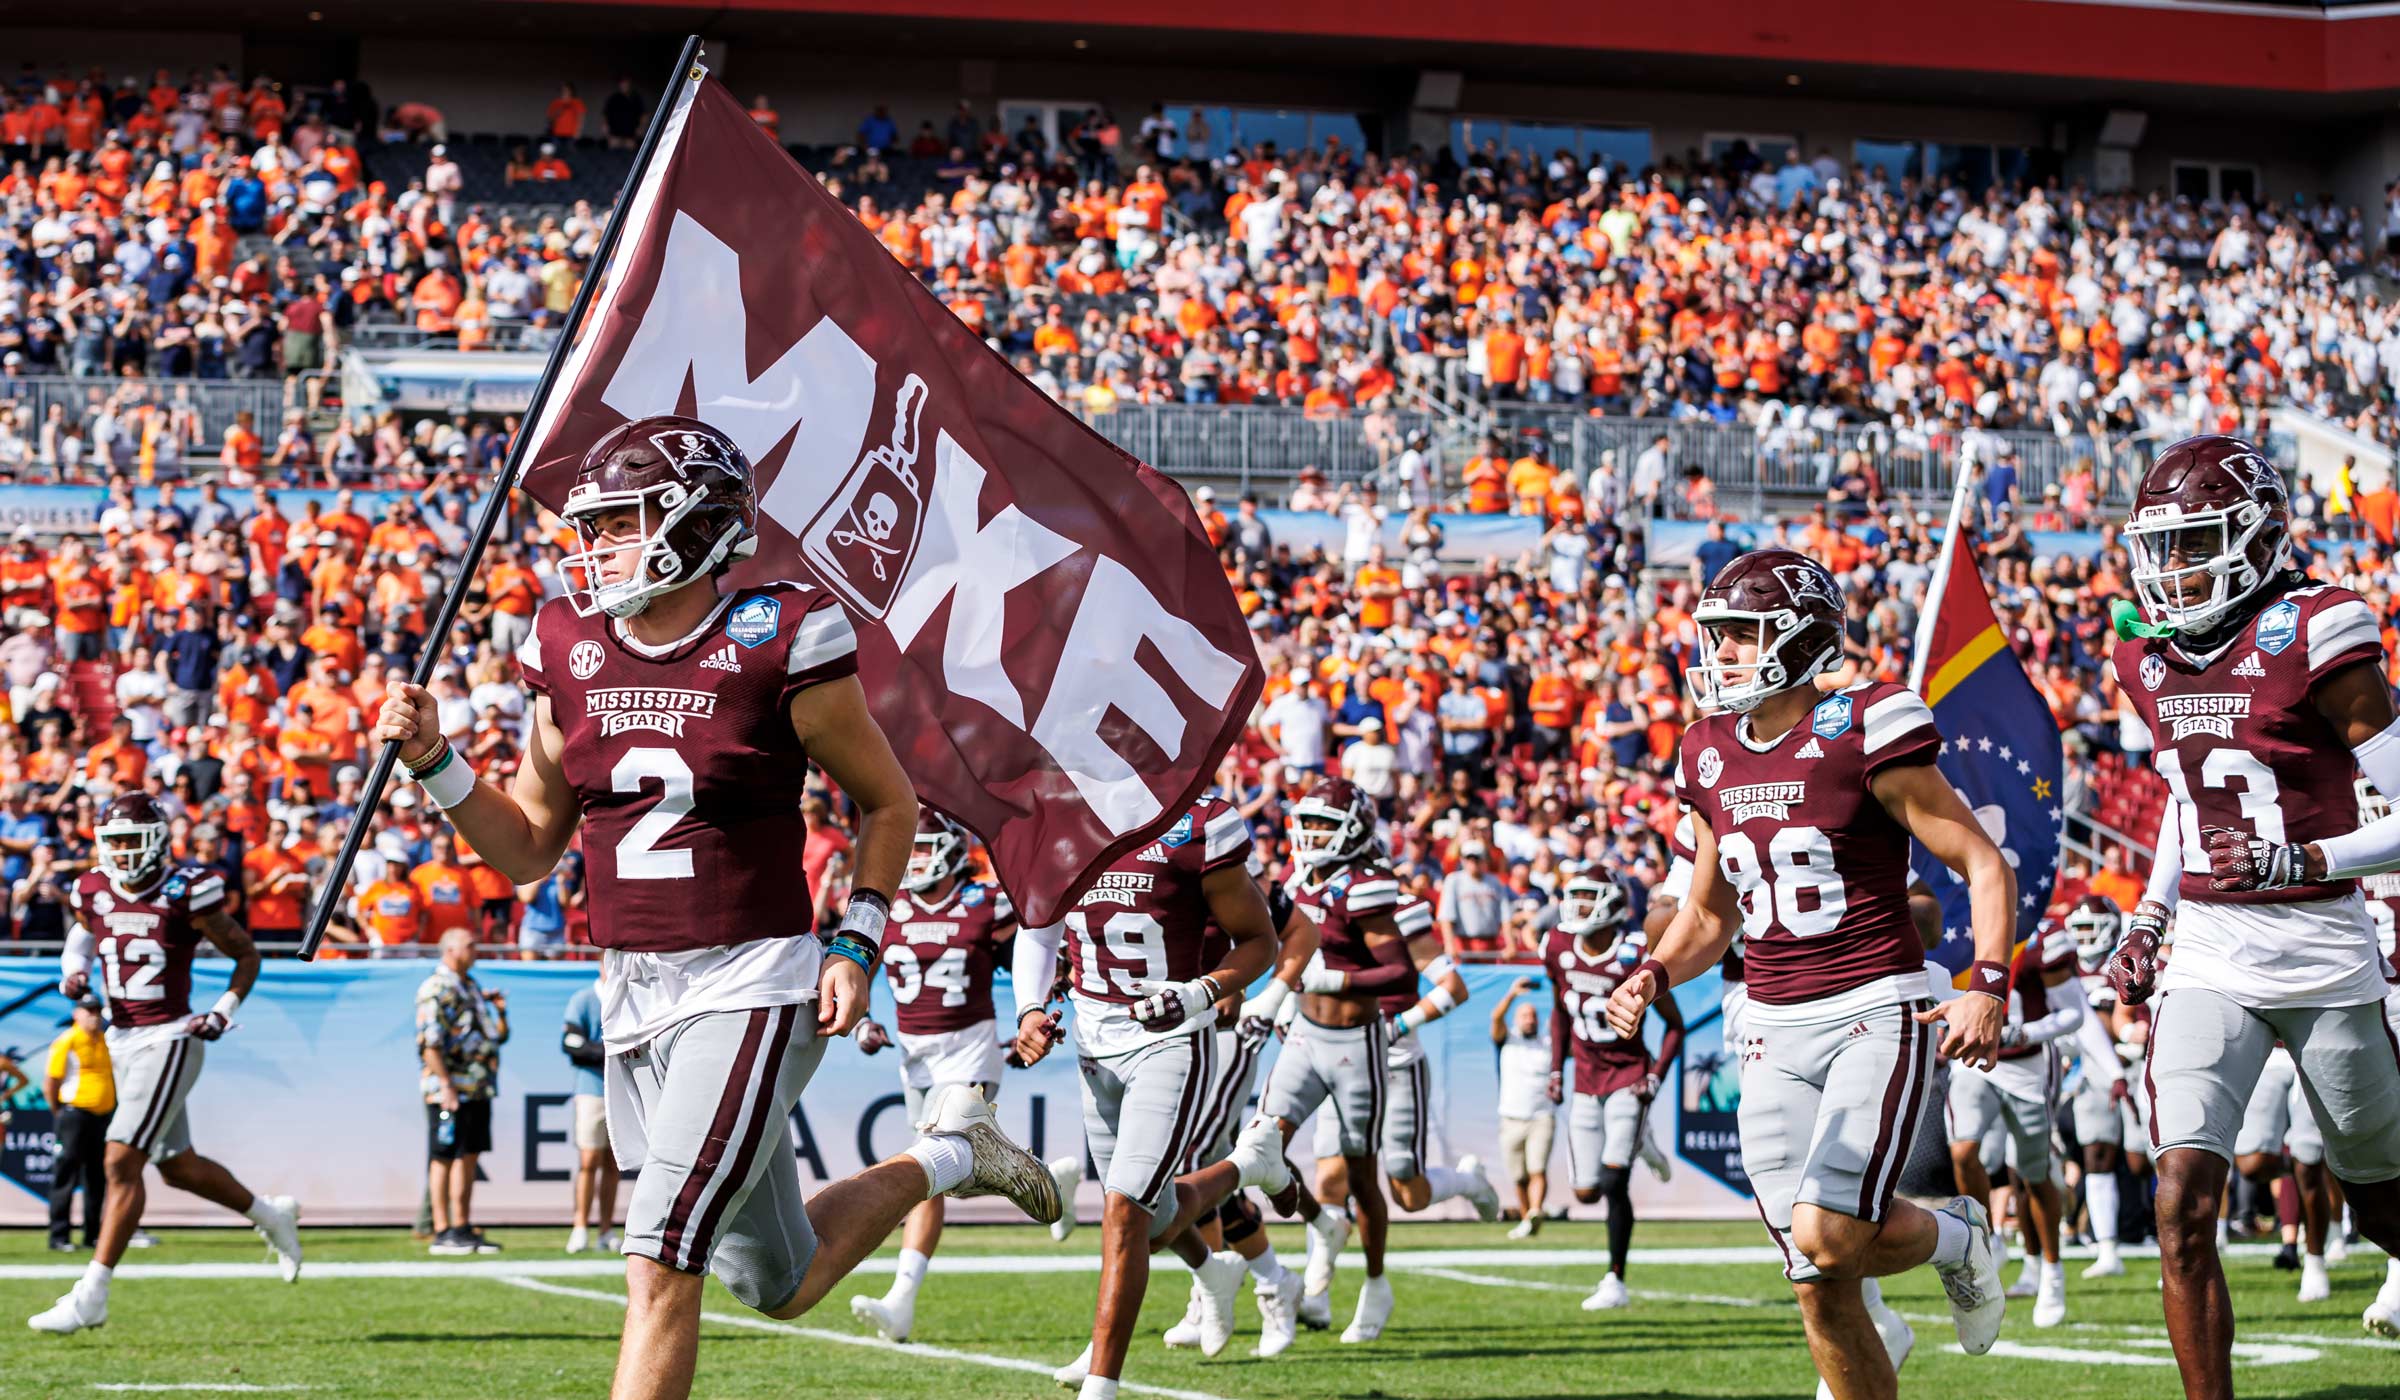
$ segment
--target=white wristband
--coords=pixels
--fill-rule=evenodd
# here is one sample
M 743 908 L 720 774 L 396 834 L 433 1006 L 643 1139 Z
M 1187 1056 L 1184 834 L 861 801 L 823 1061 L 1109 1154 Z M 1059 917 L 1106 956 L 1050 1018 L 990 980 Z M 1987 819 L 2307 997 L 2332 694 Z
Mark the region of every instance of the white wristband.
M 437 769 L 417 780 L 431 802 L 439 809 L 450 810 L 464 802 L 477 787 L 477 779 L 472 769 L 452 750 Z
M 221 995 L 212 1007 L 212 1011 L 230 1024 L 238 1011 L 243 999 L 241 995 L 229 989 Z
M 1458 1002 L 1446 984 L 1436 983 L 1426 995 L 1424 1001 L 1434 1007 L 1437 1013 L 1445 1014 L 1455 1009 Z

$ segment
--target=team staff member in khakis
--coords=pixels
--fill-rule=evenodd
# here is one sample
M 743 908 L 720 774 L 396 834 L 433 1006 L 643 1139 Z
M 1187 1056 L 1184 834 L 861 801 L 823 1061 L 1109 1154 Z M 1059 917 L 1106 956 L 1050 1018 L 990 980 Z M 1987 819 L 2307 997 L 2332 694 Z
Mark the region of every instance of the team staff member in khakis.
M 58 1145 L 50 1194 L 49 1249 L 62 1252 L 74 1249 L 71 1226 L 72 1201 L 79 1185 L 84 1193 L 84 1248 L 95 1247 L 105 1194 L 105 1139 L 116 1105 L 115 1081 L 102 1028 L 102 1002 L 88 991 L 76 1001 L 71 1025 L 54 1041 L 49 1051 L 43 1089 L 53 1112 L 53 1126 Z
M 1061 1210 L 1051 1173 L 1001 1134 L 989 1104 L 962 1085 L 928 1103 L 925 1135 L 903 1153 L 806 1197 L 781 1131 L 828 1043 L 863 1017 L 890 903 L 908 856 L 918 810 L 909 783 L 867 707 L 851 624 L 829 593 L 785 581 L 721 592 L 721 576 L 757 549 L 751 464 L 731 438 L 700 421 L 664 415 L 625 424 L 587 453 L 561 512 L 583 546 L 560 562 L 570 590 L 543 606 L 517 659 L 535 699 L 525 755 L 507 789 L 477 780 L 442 737 L 435 700 L 424 688 L 396 683 L 379 713 L 373 738 L 400 743 L 402 760 L 472 848 L 518 885 L 544 879 L 581 826 L 588 859 L 592 942 L 601 948 L 608 1130 L 621 1169 L 640 1174 L 627 1209 L 628 1309 L 613 1394 L 619 1400 L 690 1394 L 705 1274 L 713 1268 L 742 1302 L 779 1319 L 804 1314 L 923 1201 L 938 1194 L 1003 1194 L 1044 1224 Z M 795 859 L 808 835 L 799 809 L 812 757 L 860 810 L 853 888 L 838 932 L 820 944 Z

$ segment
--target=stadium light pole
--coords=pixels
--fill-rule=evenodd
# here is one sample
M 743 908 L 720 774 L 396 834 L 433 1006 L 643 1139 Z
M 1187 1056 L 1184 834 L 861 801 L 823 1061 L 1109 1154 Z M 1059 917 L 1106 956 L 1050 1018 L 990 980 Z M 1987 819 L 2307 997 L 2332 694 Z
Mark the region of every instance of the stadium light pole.
M 517 434 L 481 513 L 458 570 L 445 591 L 427 634 L 431 642 L 417 658 L 410 680 L 419 687 L 427 684 L 473 577 L 522 472 L 532 425 L 538 422 L 619 241 L 633 193 L 656 150 L 661 135 L 685 86 L 698 80 L 703 41 L 697 34 L 686 37 L 671 78 L 641 139 L 562 329 L 534 389 L 522 420 L 526 427 Z M 307 962 L 315 957 L 398 758 L 399 743 L 391 740 L 383 746 L 368 777 L 340 850 L 316 896 L 296 959 Z

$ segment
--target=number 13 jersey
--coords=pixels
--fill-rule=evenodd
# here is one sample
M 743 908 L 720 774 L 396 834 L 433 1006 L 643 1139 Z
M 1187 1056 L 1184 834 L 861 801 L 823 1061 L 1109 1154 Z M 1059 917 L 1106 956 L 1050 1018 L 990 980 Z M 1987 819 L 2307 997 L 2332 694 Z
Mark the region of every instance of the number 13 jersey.
M 1738 896 L 1746 983 L 1753 1016 L 1763 1007 L 1806 1006 L 1809 1019 L 1917 1000 L 1925 994 L 1922 944 L 1907 911 L 1909 833 L 1886 811 L 1869 786 L 1886 769 L 1936 761 L 1942 744 L 1931 713 L 1919 697 L 1899 685 L 1870 681 L 1824 697 L 1804 719 L 1770 745 L 1753 742 L 1745 714 L 1713 713 L 1691 726 L 1683 737 L 1676 769 L 1677 794 L 1713 833 L 1721 872 Z

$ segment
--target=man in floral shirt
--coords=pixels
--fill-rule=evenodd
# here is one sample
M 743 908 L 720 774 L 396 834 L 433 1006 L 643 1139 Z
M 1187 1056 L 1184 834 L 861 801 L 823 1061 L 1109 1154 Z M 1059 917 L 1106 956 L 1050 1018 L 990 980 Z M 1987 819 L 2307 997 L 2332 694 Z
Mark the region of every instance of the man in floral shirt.
M 472 929 L 455 927 L 440 939 L 440 964 L 418 989 L 416 1000 L 416 1040 L 424 1066 L 422 1086 L 429 1126 L 429 1187 L 435 1232 L 430 1251 L 437 1254 L 498 1253 L 501 1246 L 484 1238 L 470 1226 L 471 1195 L 479 1156 L 491 1148 L 491 1105 L 498 1086 L 499 1048 L 508 1038 L 504 994 L 483 990 L 471 976 L 475 955 Z

